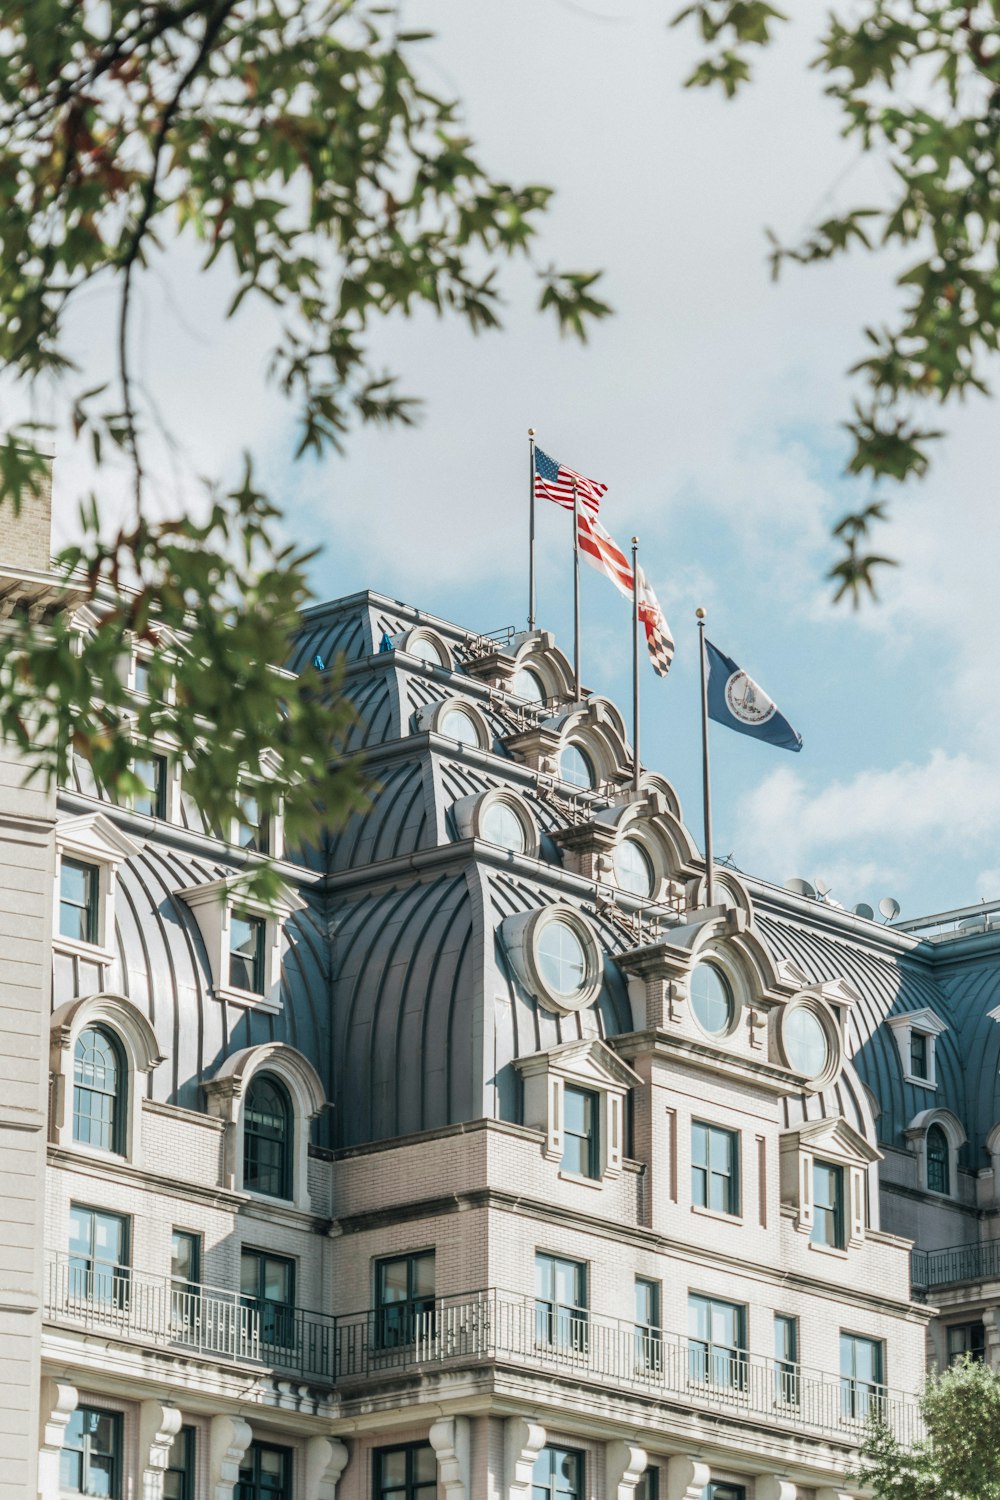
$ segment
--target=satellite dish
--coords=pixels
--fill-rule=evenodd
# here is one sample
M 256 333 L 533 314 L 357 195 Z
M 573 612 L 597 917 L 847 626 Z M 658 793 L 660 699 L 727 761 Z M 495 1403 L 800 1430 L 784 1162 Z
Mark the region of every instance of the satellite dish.
M 881 899 L 879 903 L 879 911 L 886 922 L 892 921 L 899 915 L 901 908 L 899 902 L 890 895 Z
M 794 878 L 787 880 L 784 884 L 784 889 L 794 894 L 811 899 L 815 898 L 816 892 L 812 885 L 806 880 L 799 878 Z
M 867 920 L 874 920 L 874 910 L 870 905 L 864 902 L 860 902 L 853 907 L 854 914 Z
M 830 893 L 832 888 L 826 880 L 818 877 L 815 882 L 815 887 L 819 897 L 825 899 Z

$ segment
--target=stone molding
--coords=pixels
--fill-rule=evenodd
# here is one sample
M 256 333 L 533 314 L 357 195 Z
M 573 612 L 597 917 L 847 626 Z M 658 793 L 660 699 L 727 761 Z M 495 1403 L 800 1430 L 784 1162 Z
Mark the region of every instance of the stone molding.
M 648 1456 L 644 1448 L 621 1441 L 607 1443 L 605 1455 L 606 1489 L 609 1500 L 632 1500 L 639 1481 L 647 1469 Z
M 166 1406 L 155 1400 L 145 1400 L 139 1405 L 139 1451 L 142 1468 L 141 1483 L 142 1500 L 162 1500 L 165 1472 L 174 1440 L 180 1430 L 182 1418 L 180 1408 Z
M 71 1384 L 46 1377 L 42 1380 L 40 1396 L 41 1427 L 38 1469 L 38 1500 L 55 1500 L 60 1492 L 60 1457 L 67 1425 L 79 1402 L 79 1391 Z
M 676 1455 L 668 1461 L 666 1473 L 666 1500 L 701 1500 L 702 1493 L 712 1477 L 709 1466 L 700 1459 L 685 1455 Z
M 305 1500 L 335 1500 L 337 1486 L 348 1461 L 349 1453 L 345 1444 L 337 1438 L 314 1436 L 308 1440 L 305 1446 Z
M 530 1500 L 530 1493 L 534 1463 L 546 1442 L 546 1429 L 539 1424 L 520 1417 L 510 1417 L 505 1421 L 504 1442 L 505 1465 L 504 1469 L 507 1500 Z
M 239 1417 L 221 1414 L 212 1418 L 210 1426 L 209 1459 L 209 1500 L 232 1500 L 235 1486 L 238 1480 L 240 1464 L 252 1440 L 253 1435 L 249 1424 Z
M 471 1500 L 470 1483 L 470 1425 L 468 1417 L 439 1418 L 429 1429 L 429 1441 L 436 1454 L 440 1480 L 446 1500 Z

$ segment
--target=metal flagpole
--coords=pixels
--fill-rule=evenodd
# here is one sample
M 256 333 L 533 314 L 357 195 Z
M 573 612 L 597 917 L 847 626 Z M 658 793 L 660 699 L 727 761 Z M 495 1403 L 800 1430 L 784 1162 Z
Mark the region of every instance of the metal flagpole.
M 700 607 L 696 611 L 700 640 L 701 686 L 703 763 L 704 829 L 706 876 L 706 906 L 711 907 L 714 903 L 714 871 L 712 830 L 708 725 L 707 656 L 705 640 L 705 609 Z
M 638 793 L 640 786 L 640 693 L 638 631 L 639 621 L 639 596 L 637 554 L 639 538 L 634 535 L 631 539 L 632 563 L 632 645 L 633 667 L 633 788 Z
M 578 492 L 575 480 L 573 486 L 573 539 L 574 561 L 574 665 L 575 701 L 579 702 L 581 698 L 580 635 L 580 566 L 578 536 Z
M 533 631 L 535 627 L 535 516 L 535 429 L 528 428 L 529 444 L 529 597 L 528 630 Z

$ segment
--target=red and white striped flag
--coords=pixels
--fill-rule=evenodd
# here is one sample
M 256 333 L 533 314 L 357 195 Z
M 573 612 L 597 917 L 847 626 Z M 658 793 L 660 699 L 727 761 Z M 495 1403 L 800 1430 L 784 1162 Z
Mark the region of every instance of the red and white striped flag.
M 578 516 L 578 544 L 580 552 L 588 563 L 610 580 L 622 594 L 631 599 L 633 588 L 633 575 L 630 563 L 626 556 L 616 544 L 600 522 L 580 512 Z
M 638 616 L 644 628 L 652 665 L 657 674 L 663 677 L 667 676 L 674 654 L 675 644 L 657 598 L 640 566 L 637 570 L 638 580 Z
M 602 496 L 607 492 L 607 485 L 586 477 L 560 464 L 536 446 L 534 450 L 534 486 L 536 498 L 546 498 L 563 507 L 572 510 L 574 487 L 577 493 L 579 508 L 596 517 Z

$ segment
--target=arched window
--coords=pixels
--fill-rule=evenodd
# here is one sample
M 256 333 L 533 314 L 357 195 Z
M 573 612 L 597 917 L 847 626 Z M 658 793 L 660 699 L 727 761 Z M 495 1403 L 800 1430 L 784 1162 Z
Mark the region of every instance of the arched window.
M 289 1096 L 284 1086 L 273 1075 L 262 1073 L 254 1077 L 248 1088 L 244 1116 L 244 1156 L 243 1187 L 247 1191 L 284 1199 L 292 1199 L 292 1163 L 293 1115 Z
M 926 1145 L 927 1190 L 945 1194 L 950 1193 L 950 1153 L 947 1135 L 940 1125 L 934 1124 L 927 1130 Z
M 120 1154 L 124 1153 L 125 1093 L 127 1081 L 121 1046 L 111 1032 L 104 1027 L 96 1026 L 81 1030 L 75 1045 L 74 1065 L 73 1140 L 100 1149 Z

